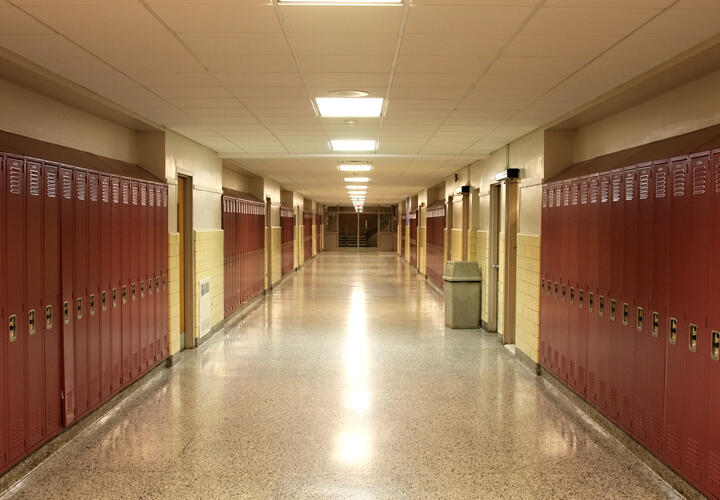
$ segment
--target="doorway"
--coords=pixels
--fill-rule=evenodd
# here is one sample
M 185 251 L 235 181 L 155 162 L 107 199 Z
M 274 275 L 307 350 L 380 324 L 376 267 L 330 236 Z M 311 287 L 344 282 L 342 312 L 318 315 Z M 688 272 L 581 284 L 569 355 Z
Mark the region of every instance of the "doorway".
M 360 247 L 370 247 L 374 248 L 378 247 L 378 213 L 358 213 L 359 236 L 358 245 Z
M 358 229 L 359 229 L 357 213 L 340 213 L 338 219 L 338 247 L 355 248 L 358 246 Z
M 178 201 L 177 206 L 177 221 L 179 237 L 179 279 L 180 311 L 179 318 L 180 326 L 179 331 L 181 348 L 195 348 L 194 338 L 193 317 L 194 310 L 193 305 L 193 250 L 192 229 L 193 225 L 192 208 L 192 178 L 184 175 L 178 175 L 177 194 Z
M 488 287 L 488 324 L 487 328 L 489 332 L 497 332 L 498 328 L 498 306 L 499 284 L 499 256 L 500 222 L 501 184 L 494 184 L 490 186 L 490 214 L 489 237 L 489 260 L 488 264 L 489 276 L 487 287 Z

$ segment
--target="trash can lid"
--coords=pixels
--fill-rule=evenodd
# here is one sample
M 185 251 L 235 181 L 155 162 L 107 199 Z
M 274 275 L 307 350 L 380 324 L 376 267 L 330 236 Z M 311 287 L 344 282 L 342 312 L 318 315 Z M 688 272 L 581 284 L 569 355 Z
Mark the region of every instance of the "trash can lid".
M 453 282 L 471 282 L 481 281 L 481 273 L 477 262 L 473 261 L 447 261 L 445 265 L 444 273 L 443 277 L 444 281 Z

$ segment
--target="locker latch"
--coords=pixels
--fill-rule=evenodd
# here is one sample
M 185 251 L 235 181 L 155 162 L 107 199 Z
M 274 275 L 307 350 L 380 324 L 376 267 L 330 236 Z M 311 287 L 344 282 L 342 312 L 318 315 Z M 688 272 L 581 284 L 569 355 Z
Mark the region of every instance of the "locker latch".
M 574 305 L 575 297 L 575 291 L 574 287 L 571 287 L 570 290 L 570 305 Z
M 95 315 L 95 294 L 90 294 L 89 299 L 89 303 L 90 315 L 93 316 Z
M 711 358 L 715 361 L 720 361 L 720 332 L 716 331 L 712 331 L 711 354 Z
M 643 328 L 643 308 L 641 307 L 637 307 L 636 314 L 636 329 L 641 332 Z
M 141 298 L 144 298 L 145 296 L 145 281 L 143 280 L 144 281 L 140 281 L 140 286 Z
M 148 280 L 148 291 L 151 296 L 153 293 L 153 281 L 155 281 L 151 278 L 149 279 Z
M 52 305 L 47 305 L 45 308 L 46 330 L 52 329 L 53 322 L 52 313 Z
M 626 326 L 629 324 L 629 307 L 628 303 L 623 303 L 623 325 Z
M 599 316 L 604 316 L 604 306 L 605 304 L 604 297 L 602 294 L 599 298 Z
M 582 309 L 584 304 L 584 292 L 581 288 L 578 292 L 578 305 L 579 309 Z
M 116 307 L 117 305 L 117 288 L 113 288 L 112 291 L 112 299 L 113 307 Z
M 132 283 L 131 288 L 131 296 L 133 301 L 137 300 L 136 299 L 136 283 Z
M 656 338 L 659 336 L 659 313 L 657 312 L 653 312 L 653 313 L 652 336 Z
M 107 295 L 106 291 L 102 291 L 101 294 L 101 305 L 102 311 L 106 311 L 107 309 Z
M 678 319 L 670 317 L 669 328 L 669 336 L 668 340 L 670 344 L 676 344 L 677 342 L 677 320 Z
M 163 286 L 163 290 L 165 290 L 166 289 L 167 281 L 166 275 L 163 275 L 162 280 Z
M 594 292 L 590 292 L 589 295 L 589 312 L 591 312 L 591 314 L 594 310 Z
M 28 311 L 29 336 L 30 335 L 34 335 L 36 332 L 36 314 L 34 309 L 32 309 Z
M 552 286 L 550 280 L 548 280 L 546 290 L 547 296 L 550 296 L 552 291 Z
M 16 315 L 10 315 L 9 318 L 9 326 L 8 324 L 9 332 L 9 342 L 15 342 L 17 339 L 17 319 Z
M 65 301 L 63 304 L 64 323 L 68 325 L 70 321 L 69 306 L 69 302 Z
M 615 321 L 616 317 L 616 301 L 615 299 L 611 299 L 610 312 L 610 319 L 611 321 Z
M 127 303 L 127 288 L 124 284 L 122 287 L 122 303 L 125 304 Z
M 689 328 L 689 342 L 688 347 L 691 352 L 697 352 L 698 333 L 697 329 L 697 325 L 690 323 Z
M 159 292 L 160 290 L 160 278 L 159 275 L 156 279 L 155 286 L 156 292 Z
M 82 319 L 83 315 L 83 309 L 82 300 L 84 300 L 80 297 L 76 299 L 76 301 L 77 319 Z
M 545 289 L 545 279 L 543 278 L 541 278 L 541 294 Z
M 559 286 L 557 282 L 555 282 L 554 285 L 554 298 L 557 299 L 558 295 L 558 290 Z
M 563 302 L 566 300 L 566 285 L 562 285 L 562 293 L 561 298 Z

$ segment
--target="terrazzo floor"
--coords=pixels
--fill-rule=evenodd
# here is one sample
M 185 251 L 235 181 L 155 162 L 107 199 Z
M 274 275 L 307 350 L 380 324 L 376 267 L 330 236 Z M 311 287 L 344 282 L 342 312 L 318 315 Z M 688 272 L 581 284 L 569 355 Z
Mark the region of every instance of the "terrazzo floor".
M 393 254 L 365 252 L 323 253 L 276 288 L 247 315 L 194 351 L 182 352 L 180 363 L 152 377 L 118 407 L 54 454 L 5 495 L 11 498 L 500 498 L 672 498 L 676 494 L 615 440 L 586 419 L 553 387 L 527 370 L 491 335 L 479 330 L 454 331 L 443 328 L 443 297 Z

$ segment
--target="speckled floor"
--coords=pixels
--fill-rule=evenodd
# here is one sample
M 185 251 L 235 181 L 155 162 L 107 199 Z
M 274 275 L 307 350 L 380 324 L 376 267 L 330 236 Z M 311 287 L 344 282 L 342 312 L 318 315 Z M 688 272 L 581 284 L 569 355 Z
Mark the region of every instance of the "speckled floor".
M 490 335 L 478 330 L 452 331 L 443 327 L 443 298 L 392 254 L 342 252 L 323 254 L 287 280 L 250 313 L 198 349 L 182 353 L 180 364 L 155 376 L 108 415 L 58 451 L 7 494 L 21 498 L 581 498 L 667 498 L 675 494 L 625 449 L 574 409 L 557 391 L 523 367 Z

